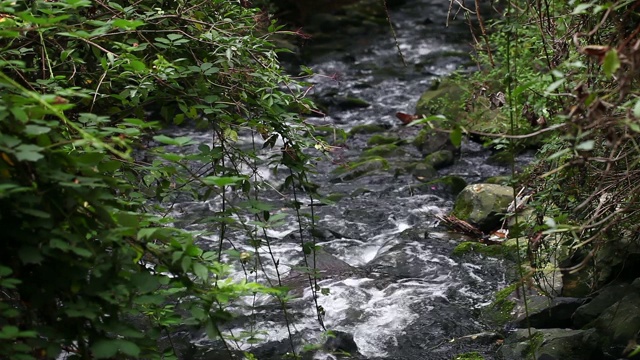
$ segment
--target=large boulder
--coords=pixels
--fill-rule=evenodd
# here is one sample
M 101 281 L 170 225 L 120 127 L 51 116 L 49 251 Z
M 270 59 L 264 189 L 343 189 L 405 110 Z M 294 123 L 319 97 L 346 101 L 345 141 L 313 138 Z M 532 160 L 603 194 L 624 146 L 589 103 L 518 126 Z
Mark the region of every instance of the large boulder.
M 509 205 L 513 200 L 513 188 L 511 187 L 493 184 L 474 184 L 466 186 L 458 196 L 457 196 L 452 214 L 459 219 L 463 220 L 475 225 L 483 231 L 488 232 L 497 228 L 501 225 L 501 220 Z
M 605 287 L 599 291 L 595 297 L 588 302 L 577 309 L 572 316 L 573 325 L 578 328 L 582 328 L 592 322 L 607 309 L 623 298 L 630 288 L 630 284 L 614 284 Z
M 609 339 L 612 346 L 624 347 L 630 341 L 635 341 L 637 335 L 640 331 L 640 294 L 633 292 L 625 296 L 605 310 L 594 322 L 595 327 L 601 334 L 605 334 Z
M 594 330 L 548 329 L 532 329 L 519 329 L 506 338 L 503 346 L 499 351 L 503 359 L 525 359 L 548 360 L 598 360 L 602 359 L 602 353 L 598 350 L 599 340 Z

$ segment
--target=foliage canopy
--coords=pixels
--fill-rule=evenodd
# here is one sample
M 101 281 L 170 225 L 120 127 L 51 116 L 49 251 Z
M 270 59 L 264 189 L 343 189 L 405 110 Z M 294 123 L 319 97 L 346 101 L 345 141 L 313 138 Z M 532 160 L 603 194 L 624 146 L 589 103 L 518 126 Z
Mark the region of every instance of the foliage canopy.
M 264 20 L 260 12 L 226 0 L 199 2 L 141 0 L 134 5 L 125 1 L 60 0 L 12 1 L 0 1 L 0 225 L 4 232 L 0 257 L 0 357 L 15 359 L 53 358 L 63 353 L 72 358 L 176 358 L 175 350 L 159 348 L 156 340 L 178 325 L 202 325 L 212 337 L 220 336 L 219 324 L 229 316 L 224 305 L 241 296 L 261 292 L 282 298 L 283 290 L 247 281 L 231 281 L 220 251 L 232 231 L 245 231 L 256 251 L 263 245 L 259 230 L 274 224 L 283 216 L 270 215 L 270 205 L 260 203 L 260 192 L 264 183 L 256 171 L 259 161 L 291 171 L 286 185 L 304 184 L 308 158 L 301 150 L 311 145 L 302 135 L 309 130 L 298 114 L 312 109 L 299 84 L 284 74 L 277 61 L 277 50 L 268 39 L 280 29 Z M 195 234 L 173 227 L 170 208 L 177 198 L 203 201 L 216 198 L 223 206 L 208 217 L 208 231 L 218 234 L 220 244 L 205 250 L 195 243 Z M 207 134 L 206 141 L 154 132 L 162 125 L 172 127 L 186 122 L 195 123 Z M 254 199 L 243 207 L 230 199 Z M 240 147 L 239 138 L 250 138 L 252 145 Z M 255 222 L 250 226 L 243 220 L 248 213 Z M 263 148 L 269 151 L 266 160 L 257 153 Z M 188 148 L 180 153 L 172 151 L 179 147 Z

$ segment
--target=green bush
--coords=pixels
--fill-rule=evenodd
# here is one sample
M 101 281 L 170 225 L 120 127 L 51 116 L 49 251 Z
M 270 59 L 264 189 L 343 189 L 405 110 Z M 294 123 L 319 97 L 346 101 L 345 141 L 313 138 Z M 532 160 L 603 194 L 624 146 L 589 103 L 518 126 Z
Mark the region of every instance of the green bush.
M 226 0 L 192 3 L 144 0 L 133 5 L 120 0 L 105 3 L 82 0 L 52 1 L 0 1 L 0 225 L 4 231 L 0 253 L 0 357 L 15 359 L 54 358 L 63 352 L 76 358 L 176 358 L 173 348 L 163 354 L 156 341 L 177 325 L 202 325 L 211 337 L 221 336 L 218 325 L 230 315 L 224 306 L 237 297 L 263 292 L 281 297 L 283 291 L 248 282 L 234 282 L 228 279 L 229 264 L 222 264 L 220 251 L 205 251 L 195 244 L 193 234 L 173 227 L 167 210 L 178 197 L 201 201 L 218 197 L 224 208 L 207 220 L 222 241 L 228 241 L 229 228 L 249 229 L 231 215 L 236 212 L 253 214 L 258 229 L 276 225 L 284 216 L 269 213 L 270 207 L 259 200 L 261 180 L 256 174 L 257 152 L 262 148 L 273 149 L 279 138 L 284 145 L 269 160 L 272 167 L 290 168 L 289 185 L 305 183 L 306 157 L 300 150 L 310 145 L 303 136 L 309 130 L 296 113 L 312 106 L 296 89 L 300 87 L 281 71 L 269 35 L 279 29 L 262 19 L 259 12 Z M 212 140 L 204 145 L 186 137 L 172 137 L 156 133 L 152 140 L 157 149 L 143 149 L 160 125 L 179 125 L 189 121 L 208 131 Z M 254 136 L 253 148 L 241 150 L 236 142 L 240 134 Z M 241 197 L 254 199 L 244 205 L 231 203 L 228 197 L 234 192 Z M 247 230 L 256 249 L 262 241 L 254 230 Z M 170 149 L 187 146 L 192 150 L 174 154 Z

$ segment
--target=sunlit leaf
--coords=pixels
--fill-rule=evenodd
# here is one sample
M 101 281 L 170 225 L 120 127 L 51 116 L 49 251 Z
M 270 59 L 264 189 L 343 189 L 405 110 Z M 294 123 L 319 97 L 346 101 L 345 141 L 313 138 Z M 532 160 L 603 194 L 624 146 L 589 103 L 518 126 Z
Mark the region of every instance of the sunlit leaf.
M 616 49 L 612 48 L 606 54 L 604 58 L 603 65 L 603 70 L 606 75 L 610 77 L 614 75 L 619 68 L 621 64 Z

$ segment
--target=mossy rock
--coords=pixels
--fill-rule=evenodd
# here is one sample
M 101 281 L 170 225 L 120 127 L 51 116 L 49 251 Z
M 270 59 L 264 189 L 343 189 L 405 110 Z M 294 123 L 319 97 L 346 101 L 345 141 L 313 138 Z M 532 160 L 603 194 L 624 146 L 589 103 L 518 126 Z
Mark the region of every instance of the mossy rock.
M 418 163 L 412 171 L 412 174 L 414 178 L 422 182 L 426 182 L 431 180 L 437 176 L 437 170 L 431 166 L 423 163 Z
M 454 164 L 454 155 L 452 151 L 448 150 L 439 150 L 428 155 L 424 158 L 423 162 L 430 165 L 436 169 L 440 169 L 447 166 Z
M 470 252 L 479 253 L 487 256 L 494 257 L 502 257 L 507 250 L 501 245 L 488 245 L 476 242 L 468 241 L 459 243 L 452 251 L 452 255 L 457 256 L 461 256 Z
M 370 103 L 362 99 L 354 97 L 342 97 L 337 99 L 336 100 L 336 105 L 339 109 L 344 110 L 359 108 L 366 108 L 371 106 Z
M 510 152 L 506 151 L 501 151 L 493 154 L 489 156 L 486 161 L 487 164 L 499 166 L 511 166 L 514 162 L 514 158 L 512 154 Z
M 350 181 L 361 177 L 366 175 L 371 172 L 379 170 L 387 170 L 389 167 L 389 163 L 385 159 L 378 157 L 374 158 L 369 158 L 354 164 L 350 164 L 349 168 L 338 168 L 333 172 L 338 175 L 330 180 L 330 182 L 337 183 L 346 181 Z
M 494 184 L 476 184 L 469 185 L 457 196 L 452 214 L 459 219 L 466 221 L 477 226 L 481 230 L 486 233 L 499 227 L 504 213 L 513 200 L 513 188 Z
M 458 195 L 467 185 L 467 182 L 462 178 L 458 176 L 452 175 L 447 175 L 425 183 L 421 185 L 426 187 L 435 188 L 434 190 L 445 191 L 449 193 L 454 196 Z
M 462 110 L 463 100 L 466 91 L 458 84 L 453 80 L 449 78 L 445 78 L 429 90 L 423 93 L 416 104 L 416 114 L 425 115 L 443 115 L 449 119 L 457 119 Z
M 494 301 L 488 306 L 483 309 L 482 314 L 485 319 L 489 322 L 501 327 L 513 320 L 513 311 L 516 305 L 516 303 L 510 299 L 511 294 L 517 290 L 518 283 L 514 283 L 496 292 L 494 296 Z
M 402 141 L 399 137 L 395 136 L 387 136 L 379 134 L 374 134 L 367 142 L 368 147 L 369 146 L 373 146 L 389 144 L 394 144 L 399 145 Z
M 357 197 L 372 192 L 370 189 L 364 188 L 359 188 L 355 190 L 349 195 L 353 198 L 353 197 Z
M 477 352 L 467 352 L 469 353 L 465 353 L 457 355 L 452 359 L 456 360 L 484 360 L 484 357 Z
M 493 176 L 484 180 L 484 183 L 491 184 L 504 185 L 508 185 L 511 181 L 511 177 L 507 176 Z
M 334 203 L 338 202 L 347 195 L 343 193 L 331 193 L 327 195 L 323 198 L 329 201 Z
M 353 136 L 359 134 L 370 134 L 383 132 L 387 130 L 384 126 L 375 124 L 365 124 L 361 125 L 357 125 L 352 128 L 349 132 L 349 136 Z
M 421 129 L 411 143 L 424 155 L 428 155 L 439 150 L 447 150 L 453 152 L 457 151 L 457 147 L 452 143 L 448 134 L 435 132 L 427 127 Z
M 384 157 L 401 156 L 405 154 L 404 150 L 397 146 L 399 145 L 391 144 L 385 144 L 383 145 L 379 145 L 369 149 L 363 151 L 362 157 Z

